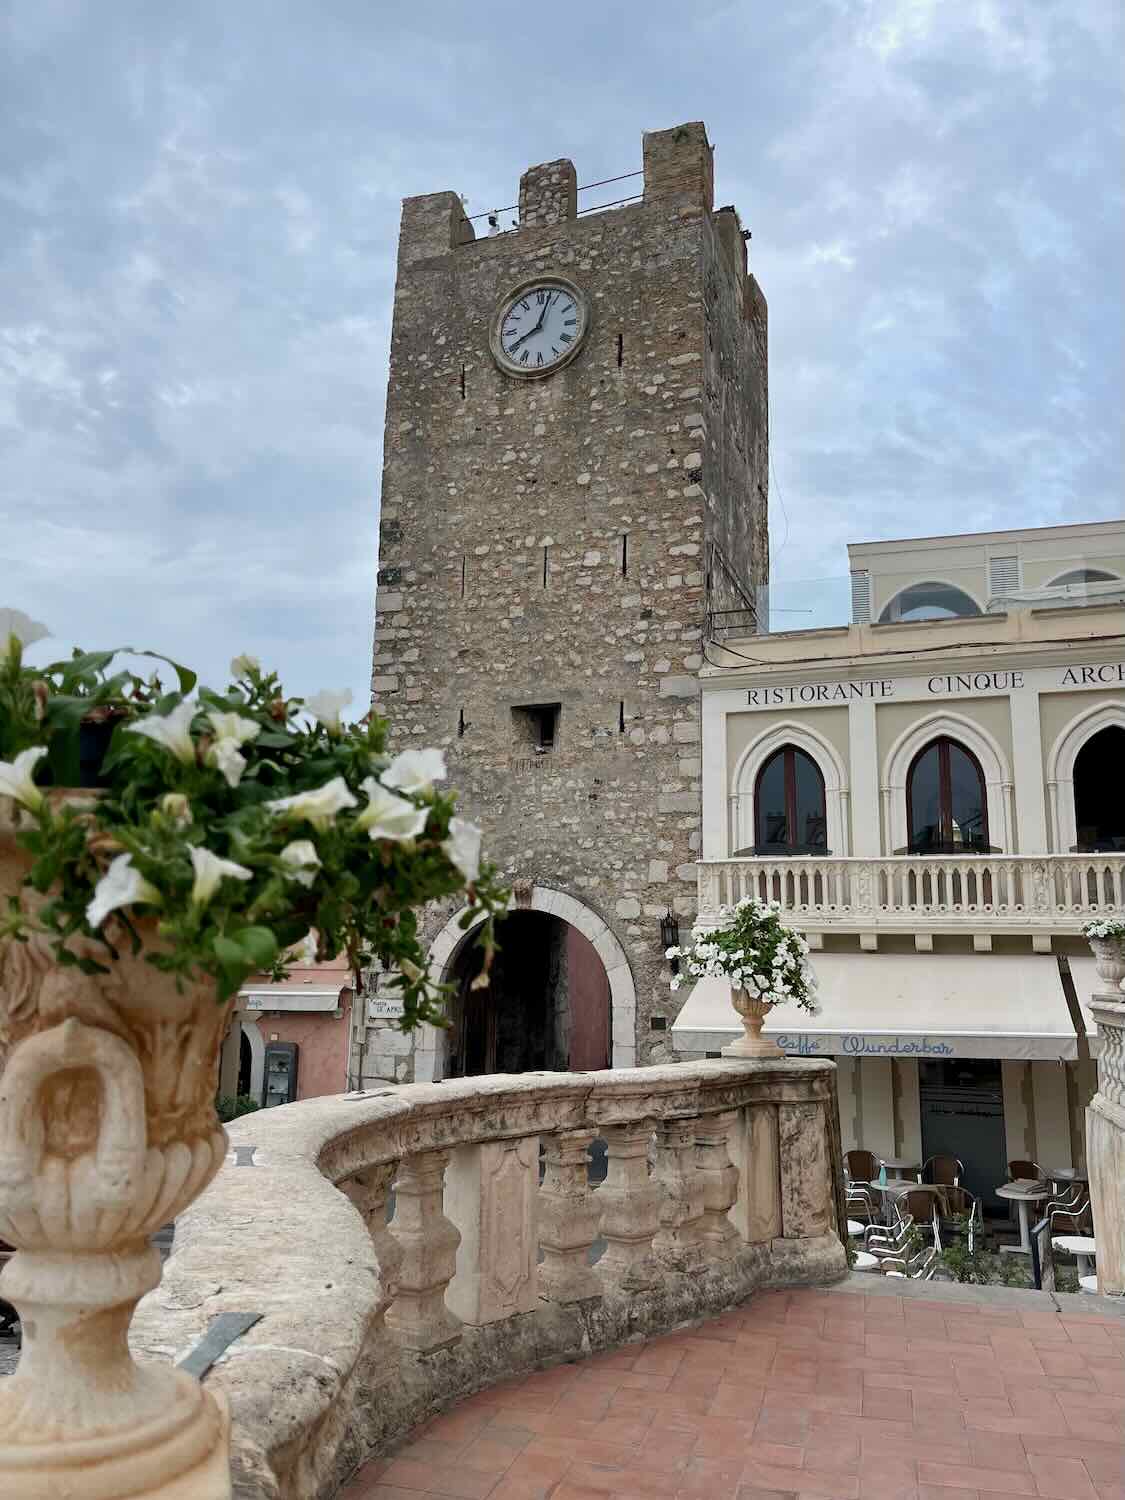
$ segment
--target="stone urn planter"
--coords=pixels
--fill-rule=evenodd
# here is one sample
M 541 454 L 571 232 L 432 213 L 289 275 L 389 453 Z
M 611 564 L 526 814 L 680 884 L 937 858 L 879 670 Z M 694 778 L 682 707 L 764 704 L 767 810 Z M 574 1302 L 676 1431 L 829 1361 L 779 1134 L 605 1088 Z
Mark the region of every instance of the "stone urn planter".
M 772 1041 L 762 1035 L 764 1023 L 773 1006 L 744 990 L 732 987 L 731 996 L 732 1002 L 743 1023 L 744 1035 L 722 1049 L 722 1055 L 730 1057 L 753 1058 L 773 1058 L 785 1056 L 783 1050 Z
M 1125 976 L 1125 938 L 1120 936 L 1102 937 L 1088 935 L 1087 940 L 1095 957 L 1097 974 L 1104 981 L 1108 990 L 1118 991 Z
M 226 1138 L 213 1110 L 219 1051 L 230 1006 L 217 1004 L 213 979 L 183 987 L 145 961 L 156 937 L 152 923 L 140 924 L 141 952 L 121 951 L 109 974 L 89 975 L 59 964 L 41 936 L 0 949 L 0 1234 L 18 1250 L 0 1276 L 0 1294 L 20 1311 L 24 1346 L 16 1373 L 0 1383 L 0 1493 L 26 1500 L 111 1500 L 136 1494 L 170 1500 L 224 1500 L 230 1496 L 228 1414 L 221 1400 L 172 1366 L 135 1364 L 126 1339 L 135 1304 L 161 1280 L 161 1260 L 148 1237 L 191 1203 L 214 1177 L 226 1152 Z M 6 809 L 0 816 L 0 897 L 15 893 L 26 865 Z

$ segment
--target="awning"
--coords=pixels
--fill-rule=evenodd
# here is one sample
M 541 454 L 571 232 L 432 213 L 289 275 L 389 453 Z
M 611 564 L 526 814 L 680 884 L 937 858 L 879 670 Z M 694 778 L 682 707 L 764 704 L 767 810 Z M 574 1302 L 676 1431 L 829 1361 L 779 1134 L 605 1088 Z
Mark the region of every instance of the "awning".
M 279 985 L 275 987 L 240 991 L 236 1004 L 236 1011 L 290 1012 L 318 1012 L 333 1011 L 341 1007 L 343 990 L 339 988 L 330 989 L 308 989 Z
M 820 1014 L 814 1016 L 792 1004 L 774 1011 L 764 1032 L 787 1052 L 803 1055 L 936 1058 L 1076 1059 L 1078 1046 L 1054 955 L 815 953 L 811 956 L 819 984 Z M 743 1032 L 725 981 L 706 979 L 697 983 L 672 1026 L 673 1045 L 681 1052 L 716 1052 Z M 1093 1056 L 1098 1051 L 1097 1028 L 1085 1007 L 1098 981 L 1092 957 L 1074 957 L 1070 962 Z

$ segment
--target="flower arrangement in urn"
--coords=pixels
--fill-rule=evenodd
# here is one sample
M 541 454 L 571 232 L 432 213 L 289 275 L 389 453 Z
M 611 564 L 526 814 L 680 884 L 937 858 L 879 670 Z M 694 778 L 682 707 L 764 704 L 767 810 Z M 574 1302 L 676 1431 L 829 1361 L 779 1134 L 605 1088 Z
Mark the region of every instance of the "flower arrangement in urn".
M 1105 917 L 1093 920 L 1085 924 L 1083 931 L 1095 956 L 1097 972 L 1112 990 L 1118 990 L 1125 979 L 1125 918 Z
M 715 977 L 730 980 L 733 1005 L 743 1021 L 745 1035 L 722 1049 L 724 1056 L 759 1058 L 784 1055 L 779 1047 L 761 1035 L 765 1019 L 775 1006 L 792 1001 L 813 1014 L 818 1012 L 815 975 L 808 961 L 809 946 L 803 937 L 780 920 L 780 904 L 749 896 L 732 906 L 719 907 L 717 925 L 694 926 L 691 946 L 667 948 L 666 958 L 680 961 L 680 970 L 672 976 L 671 987 L 678 990 L 686 975 L 695 978 Z
M 491 868 L 481 864 L 480 831 L 457 816 L 439 749 L 386 752 L 386 724 L 373 714 L 345 725 L 346 692 L 294 698 L 253 657 L 236 657 L 224 692 L 198 687 L 193 673 L 171 662 L 176 688 L 114 667 L 117 651 L 82 653 L 37 669 L 24 662 L 24 646 L 47 632 L 15 611 L 1 611 L 0 642 L 0 1236 L 18 1249 L 0 1277 L 0 1295 L 20 1311 L 25 1341 L 17 1373 L 0 1383 L 0 1493 L 47 1497 L 60 1494 L 226 1497 L 230 1494 L 225 1411 L 181 1370 L 132 1363 L 125 1337 L 136 1301 L 160 1281 L 160 1259 L 148 1237 L 196 1198 L 221 1166 L 227 1143 L 214 1111 L 219 1053 L 235 994 L 250 973 L 283 970 L 283 956 L 314 931 L 321 959 L 345 954 L 354 971 L 376 961 L 396 976 L 406 1028 L 442 1017 L 443 991 L 429 976 L 415 911 L 428 901 L 459 895 L 491 958 L 493 920 L 508 904 Z

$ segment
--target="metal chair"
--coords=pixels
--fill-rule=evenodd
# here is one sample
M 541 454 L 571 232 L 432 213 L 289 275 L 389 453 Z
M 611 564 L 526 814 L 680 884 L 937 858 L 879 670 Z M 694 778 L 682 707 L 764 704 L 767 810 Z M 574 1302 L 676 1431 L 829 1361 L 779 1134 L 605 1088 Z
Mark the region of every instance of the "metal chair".
M 897 1200 L 895 1205 L 899 1218 L 909 1217 L 920 1233 L 930 1233 L 936 1244 L 940 1244 L 938 1225 L 938 1207 L 937 1192 L 927 1188 L 916 1188 L 902 1194 Z
M 964 1166 L 960 1159 L 950 1155 L 935 1155 L 926 1160 L 918 1176 L 919 1183 L 933 1185 L 960 1185 L 964 1172 Z
M 865 1221 L 869 1224 L 876 1220 L 876 1210 L 871 1193 L 865 1185 L 859 1184 L 851 1184 L 846 1191 L 846 1209 L 849 1217 Z
M 7 1337 L 15 1336 L 18 1348 L 22 1341 L 22 1331 L 17 1310 L 13 1305 L 0 1297 L 0 1336 Z M 0 1268 L 16 1253 L 13 1247 L 0 1239 Z
M 849 1176 L 853 1183 L 869 1183 L 878 1178 L 882 1163 L 871 1151 L 858 1149 L 845 1152 L 844 1162 Z
M 1090 1214 L 1091 1204 L 1088 1196 L 1082 1196 L 1078 1202 L 1057 1207 L 1047 1212 L 1048 1234 L 1053 1238 L 1059 1235 L 1080 1235 L 1090 1233 L 1091 1218 Z
M 1007 1162 L 1010 1181 L 1044 1181 L 1044 1174 L 1042 1168 L 1034 1161 L 1017 1159 Z
M 901 1258 L 909 1254 L 915 1237 L 915 1227 L 913 1217 L 908 1214 L 902 1216 L 890 1227 L 872 1223 L 865 1231 L 863 1238 L 863 1250 L 881 1259 L 889 1257 Z
M 880 1268 L 886 1276 L 913 1279 L 931 1280 L 939 1264 L 937 1248 L 931 1245 L 925 1247 L 911 1257 L 888 1257 L 881 1262 Z
M 969 1252 L 973 1250 L 976 1235 L 983 1229 L 983 1219 L 979 1200 L 966 1189 L 957 1185 L 942 1186 L 936 1198 L 936 1210 L 940 1228 L 945 1230 L 947 1237 L 964 1229 Z

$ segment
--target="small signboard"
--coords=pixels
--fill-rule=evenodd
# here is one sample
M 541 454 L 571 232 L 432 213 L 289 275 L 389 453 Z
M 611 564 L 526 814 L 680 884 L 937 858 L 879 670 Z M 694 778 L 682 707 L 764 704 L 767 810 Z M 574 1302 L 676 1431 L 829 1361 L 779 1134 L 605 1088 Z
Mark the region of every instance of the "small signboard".
M 368 1017 L 369 1021 L 392 1020 L 400 1018 L 404 1015 L 404 1001 L 400 994 L 391 993 L 370 997 L 368 1003 Z

